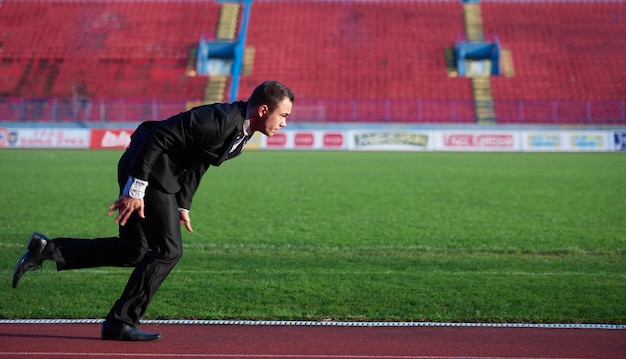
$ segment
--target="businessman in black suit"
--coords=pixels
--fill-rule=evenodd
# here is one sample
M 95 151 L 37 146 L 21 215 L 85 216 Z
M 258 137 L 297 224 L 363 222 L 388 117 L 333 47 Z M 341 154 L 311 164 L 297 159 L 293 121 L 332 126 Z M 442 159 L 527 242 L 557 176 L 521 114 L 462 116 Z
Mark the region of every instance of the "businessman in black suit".
M 107 266 L 135 267 L 121 296 L 112 307 L 102 326 L 102 339 L 109 340 L 147 341 L 160 338 L 160 334 L 141 331 L 137 327 L 153 296 L 182 255 L 181 225 L 192 231 L 189 213 L 193 196 L 203 175 L 210 166 L 218 166 L 225 161 L 239 155 L 254 132 L 258 131 L 269 137 L 285 125 L 295 99 L 292 91 L 277 81 L 266 81 L 255 88 L 247 102 L 242 101 L 229 104 L 203 105 L 161 121 L 146 122 L 139 125 L 131 138 L 131 143 L 120 159 L 118 167 L 119 198 L 109 206 L 109 216 L 117 212 L 115 220 L 119 225 L 119 237 L 87 239 L 58 238 L 51 240 L 39 233 L 34 233 L 30 239 L 27 250 L 17 262 L 13 276 L 13 287 L 16 288 L 20 279 L 26 271 L 40 266 L 44 260 L 55 260 L 58 270 L 63 270 Z

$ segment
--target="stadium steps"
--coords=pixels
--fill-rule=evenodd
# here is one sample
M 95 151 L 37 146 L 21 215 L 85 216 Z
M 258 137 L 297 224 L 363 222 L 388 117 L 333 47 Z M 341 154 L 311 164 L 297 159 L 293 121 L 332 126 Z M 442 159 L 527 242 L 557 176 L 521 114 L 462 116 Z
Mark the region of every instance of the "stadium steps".
M 221 5 L 219 19 L 217 24 L 216 39 L 219 40 L 234 40 L 236 34 L 237 24 L 239 17 L 240 9 L 240 5 L 236 3 L 224 3 Z M 203 103 L 212 103 L 223 102 L 227 86 L 228 76 L 224 75 L 215 75 L 209 77 L 204 93 Z
M 500 56 L 502 57 L 500 58 L 501 64 L 501 74 L 505 76 L 506 77 L 513 77 L 516 75 L 515 74 L 512 57 L 510 49 L 501 49 Z
M 481 124 L 490 124 L 496 122 L 495 116 L 493 96 L 492 93 L 490 77 L 488 76 L 477 76 L 471 78 L 472 90 L 474 98 L 475 112 L 477 122 Z
M 240 9 L 240 5 L 235 3 L 224 3 L 221 7 L 219 21 L 218 20 L 217 33 L 216 38 L 220 40 L 233 40 L 235 36 Z
M 203 101 L 205 103 L 215 103 L 223 101 L 228 77 L 224 75 L 216 75 L 210 77 L 205 90 Z
M 243 66 L 243 67 L 242 71 L 243 75 L 250 75 L 252 72 L 254 62 L 255 54 L 255 48 L 253 47 L 246 47 L 244 51 Z
M 465 28 L 466 38 L 468 42 L 483 42 L 485 39 L 483 27 L 482 16 L 480 4 L 463 4 L 463 11 L 465 24 Z
M 492 91 L 490 76 L 475 76 L 471 78 L 471 83 L 475 115 L 477 123 L 482 124 L 490 124 L 496 122 L 494 107 L 494 101 Z M 466 41 L 471 42 L 484 42 L 485 40 L 481 8 L 479 3 L 474 4 L 463 4 L 463 10 L 465 29 Z

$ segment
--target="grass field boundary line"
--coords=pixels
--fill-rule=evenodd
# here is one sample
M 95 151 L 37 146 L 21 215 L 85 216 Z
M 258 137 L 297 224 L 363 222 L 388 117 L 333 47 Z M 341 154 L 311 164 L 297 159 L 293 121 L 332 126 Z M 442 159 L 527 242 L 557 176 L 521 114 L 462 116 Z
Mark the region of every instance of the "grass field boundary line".
M 220 325 L 263 326 L 318 326 L 341 327 L 488 327 L 511 328 L 534 328 L 557 329 L 599 329 L 622 330 L 626 330 L 626 324 L 596 324 L 540 323 L 536 324 L 530 323 L 465 323 L 443 322 L 361 322 L 339 321 L 301 321 L 279 320 L 202 320 L 180 319 L 163 320 L 161 319 L 146 319 L 141 321 L 142 324 L 183 325 Z M 102 319 L 0 319 L 0 324 L 101 324 L 104 320 Z
M 351 251 L 356 252 L 401 251 L 425 252 L 439 254 L 453 253 L 476 254 L 517 255 L 546 256 L 546 257 L 570 255 L 622 255 L 626 250 L 626 248 L 616 248 L 597 250 L 592 250 L 574 247 L 568 248 L 560 248 L 548 250 L 532 250 L 520 248 L 498 247 L 438 247 L 419 245 L 385 245 L 351 246 L 316 245 L 288 243 L 280 244 L 224 243 L 209 243 L 194 241 L 189 241 L 182 244 L 184 248 L 206 250 L 273 250 L 296 251 L 313 251 L 342 252 Z
M 386 251 L 403 252 L 407 251 L 440 254 L 456 254 L 461 253 L 467 255 L 479 255 L 483 254 L 500 255 L 525 256 L 551 257 L 572 256 L 589 256 L 622 255 L 626 252 L 626 248 L 617 248 L 598 250 L 591 250 L 579 248 L 565 248 L 548 250 L 544 251 L 540 250 L 531 250 L 519 248 L 484 248 L 480 247 L 460 248 L 438 247 L 416 245 L 400 246 L 379 245 L 365 246 L 326 246 L 322 245 L 318 246 L 293 244 L 254 244 L 232 243 L 199 243 L 195 241 L 183 243 L 183 249 L 216 250 L 270 250 L 328 252 L 344 252 L 348 251 L 357 252 L 366 252 Z M 24 243 L 0 242 L 0 247 L 13 248 L 25 248 Z
M 593 273 L 577 272 L 550 272 L 494 271 L 436 271 L 431 273 L 444 274 L 452 276 L 465 276 L 469 274 L 477 275 L 498 276 L 525 276 L 532 277 L 565 276 L 596 277 L 600 276 L 604 278 L 613 276 L 617 278 L 625 278 L 626 275 L 618 273 L 608 274 L 604 272 Z M 419 276 L 423 276 L 423 272 L 391 271 L 359 271 L 337 270 L 325 270 L 313 271 L 310 270 L 306 273 L 312 274 L 345 276 L 382 275 L 398 275 L 412 277 Z M 198 270 L 174 269 L 171 274 L 198 274 L 202 275 L 207 274 L 226 274 L 230 275 L 241 274 L 246 274 L 247 272 L 243 270 Z M 113 274 L 127 275 L 127 268 L 111 269 L 82 269 L 78 272 L 72 273 L 72 275 Z M 279 274 L 298 274 L 304 272 L 299 270 L 257 270 L 256 273 Z M 8 269 L 0 270 L 0 274 L 12 274 L 14 270 Z M 53 270 L 41 270 L 41 273 L 53 273 Z

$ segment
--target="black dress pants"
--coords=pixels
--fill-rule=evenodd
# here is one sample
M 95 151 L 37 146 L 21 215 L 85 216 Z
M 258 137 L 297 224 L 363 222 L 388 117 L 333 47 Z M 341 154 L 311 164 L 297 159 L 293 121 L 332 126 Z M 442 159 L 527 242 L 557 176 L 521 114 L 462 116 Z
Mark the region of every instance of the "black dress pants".
M 51 252 L 52 259 L 56 261 L 58 270 L 65 270 L 106 266 L 127 267 L 135 267 L 120 298 L 116 301 L 105 320 L 136 326 L 143 315 L 157 290 L 182 256 L 182 241 L 178 208 L 175 194 L 166 193 L 153 186 L 148 186 L 144 200 L 145 206 L 145 219 L 134 213 L 124 226 L 119 226 L 119 237 L 88 239 L 54 238 L 46 250 Z M 120 166 L 119 176 L 120 188 L 124 187 L 127 176 L 124 166 Z

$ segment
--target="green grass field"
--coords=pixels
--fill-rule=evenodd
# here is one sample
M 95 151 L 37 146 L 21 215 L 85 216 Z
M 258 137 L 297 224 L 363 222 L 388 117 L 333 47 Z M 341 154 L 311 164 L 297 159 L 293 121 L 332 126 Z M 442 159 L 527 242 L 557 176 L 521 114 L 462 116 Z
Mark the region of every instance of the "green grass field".
M 155 297 L 145 318 L 403 321 L 571 323 L 626 323 L 626 158 L 623 154 L 497 153 L 457 153 L 249 151 L 239 158 L 208 171 L 196 196 L 191 211 L 194 233 L 184 233 L 185 255 Z M 50 261 L 40 271 L 26 274 L 16 291 L 11 288 L 11 273 L 33 229 L 53 237 L 92 237 L 116 235 L 117 226 L 106 214 L 108 204 L 117 197 L 116 166 L 120 151 L 42 150 L 1 150 L 0 157 L 1 208 L 0 213 L 0 318 L 102 318 L 122 291 L 131 268 L 103 268 L 58 272 Z

